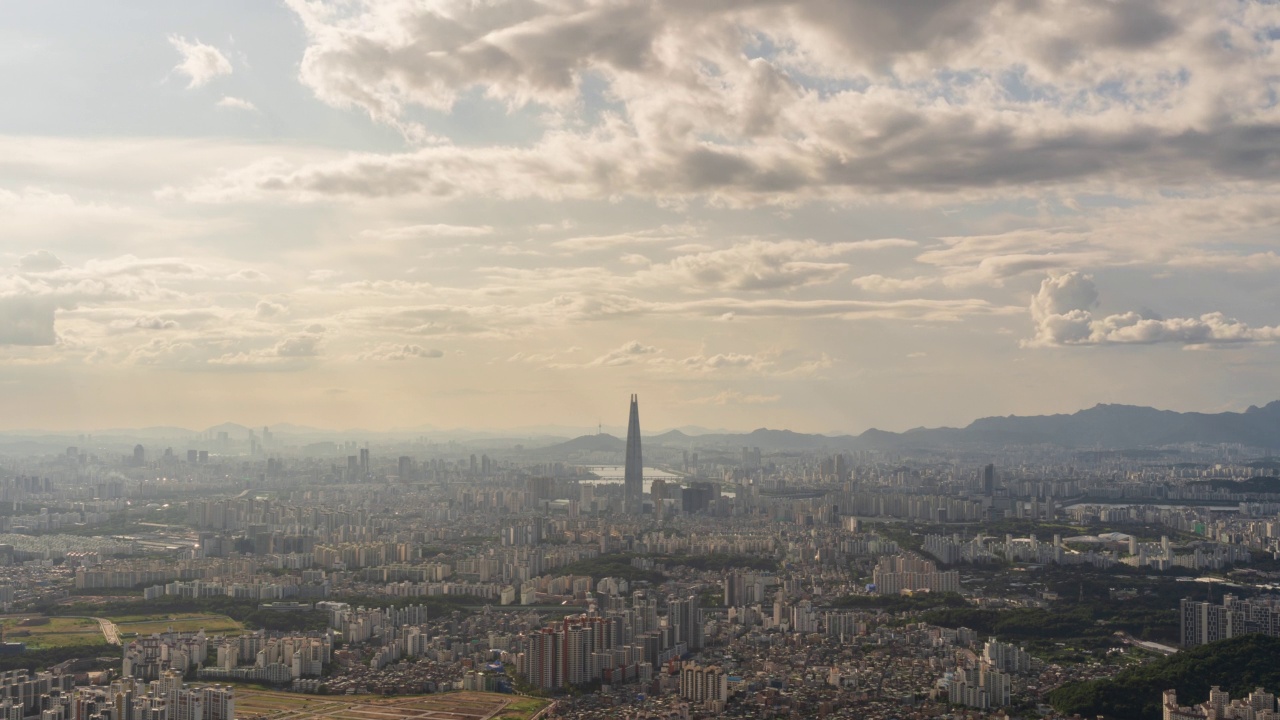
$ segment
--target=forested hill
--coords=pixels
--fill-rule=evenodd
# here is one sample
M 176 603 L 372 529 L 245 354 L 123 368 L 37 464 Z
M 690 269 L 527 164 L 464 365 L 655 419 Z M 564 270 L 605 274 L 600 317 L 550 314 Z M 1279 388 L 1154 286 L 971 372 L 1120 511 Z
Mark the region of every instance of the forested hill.
M 1176 689 L 1179 705 L 1191 705 L 1207 700 L 1210 688 L 1216 685 L 1231 693 L 1232 697 L 1242 697 L 1259 686 L 1272 693 L 1280 689 L 1280 639 L 1257 635 L 1248 635 L 1187 650 L 1138 667 L 1128 669 L 1111 678 L 1065 685 L 1049 693 L 1049 702 L 1060 712 L 1088 717 L 1103 716 L 1109 720 L 1158 720 L 1162 717 L 1161 698 L 1164 689 Z

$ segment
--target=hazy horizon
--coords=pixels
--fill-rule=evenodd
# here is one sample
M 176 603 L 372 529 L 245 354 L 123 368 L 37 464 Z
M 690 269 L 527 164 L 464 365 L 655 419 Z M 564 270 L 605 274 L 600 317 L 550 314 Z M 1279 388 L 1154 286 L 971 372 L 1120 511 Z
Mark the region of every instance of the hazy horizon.
M 0 428 L 0 433 L 46 433 L 52 435 L 92 434 L 117 432 L 175 430 L 194 433 L 203 433 L 225 426 L 239 426 L 256 432 L 265 427 L 281 434 L 304 434 L 313 433 L 337 435 L 359 433 L 398 435 L 418 433 L 422 434 L 467 435 L 501 437 L 504 432 L 516 437 L 526 434 L 548 437 L 578 437 L 597 434 L 605 434 L 620 438 L 626 436 L 626 425 L 615 422 L 579 424 L 550 421 L 544 424 L 532 424 L 497 426 L 449 426 L 425 424 L 404 426 L 327 426 L 303 422 L 260 422 L 250 423 L 225 419 L 217 422 L 190 426 L 159 422 L 148 425 L 56 428 L 20 427 Z M 856 436 L 870 430 L 898 433 L 921 428 L 931 429 L 966 426 L 974 421 L 993 416 L 975 416 L 951 425 L 908 424 L 898 427 L 875 425 L 851 429 L 801 430 L 791 427 L 746 421 L 746 425 L 709 427 L 687 423 L 655 425 L 648 421 L 642 398 L 641 405 L 642 432 L 646 437 L 676 431 L 697 435 L 720 434 L 747 434 L 757 430 L 781 430 L 829 436 L 849 435 Z M 1274 401 L 1261 399 L 1239 407 L 1209 410 L 1197 408 L 1175 408 L 1159 406 L 1136 406 L 1182 413 L 1243 413 L 1251 407 L 1262 407 Z M 1016 413 L 1011 415 L 1029 417 L 1061 414 L 1069 415 L 1101 405 L 1131 405 L 1127 403 L 1095 403 L 1090 405 L 1052 413 Z
M 329 427 L 499 428 L 620 422 L 626 396 L 639 392 L 646 427 L 778 428 L 824 433 L 962 425 L 983 416 L 1069 413 L 1104 402 L 1217 413 L 1280 398 L 1280 296 L 1276 228 L 1280 6 L 1265 3 L 827 2 L 673 3 L 649 0 L 546 2 L 121 2 L 7 4 L 0 15 L 0 386 L 1 428 L 203 427 L 245 417 Z

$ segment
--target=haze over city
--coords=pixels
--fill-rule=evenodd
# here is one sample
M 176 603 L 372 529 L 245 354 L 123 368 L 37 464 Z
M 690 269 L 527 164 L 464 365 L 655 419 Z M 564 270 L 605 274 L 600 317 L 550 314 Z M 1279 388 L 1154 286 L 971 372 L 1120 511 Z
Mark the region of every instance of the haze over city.
M 0 720 L 1280 720 L 1280 107 L 1280 0 L 51 0 L 0 3 L 0 579 Z
M 1108 401 L 1201 411 L 1238 410 L 1280 395 L 1276 223 L 1276 5 L 1262 2 L 751 2 L 244 2 L 8 3 L 0 17 L 0 400 L 9 408 L 0 427 L 61 430 L 176 425 L 300 423 L 334 428 L 594 426 L 631 392 L 646 397 L 651 427 L 785 428 L 823 433 L 963 424 L 986 415 L 1070 412 Z

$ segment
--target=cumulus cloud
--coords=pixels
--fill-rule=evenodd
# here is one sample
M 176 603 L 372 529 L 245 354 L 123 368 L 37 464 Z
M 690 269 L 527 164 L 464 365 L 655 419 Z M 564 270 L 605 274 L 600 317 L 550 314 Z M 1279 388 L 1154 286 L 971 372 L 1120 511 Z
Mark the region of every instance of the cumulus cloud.
M 1047 277 L 1030 303 L 1030 313 L 1035 326 L 1035 335 L 1024 345 L 1034 347 L 1173 343 L 1190 347 L 1255 342 L 1272 342 L 1280 338 L 1280 326 L 1254 327 L 1216 312 L 1206 313 L 1196 318 L 1155 318 L 1133 311 L 1095 317 L 1091 309 L 1097 305 L 1099 296 L 1093 277 L 1077 272 Z
M 181 54 L 181 60 L 173 71 L 186 76 L 189 80 L 188 89 L 199 87 L 220 76 L 232 74 L 233 70 L 232 65 L 225 55 L 214 46 L 202 43 L 198 39 L 189 41 L 181 36 L 173 35 L 169 37 L 170 44 Z M 224 102 L 228 99 L 242 103 L 246 102 L 232 98 L 224 98 Z
M 321 336 L 312 334 L 300 334 L 280 341 L 272 350 L 274 356 L 283 358 L 296 357 L 313 357 L 320 354 L 320 348 Z
M 530 147 L 432 147 L 391 155 L 362 154 L 340 162 L 295 166 L 265 165 L 186 190 L 191 198 L 210 199 L 281 194 L 302 199 L 407 195 L 531 197 L 708 197 L 723 203 L 789 203 L 798 199 L 892 193 L 1002 192 L 1123 180 L 1186 186 L 1211 178 L 1270 180 L 1280 168 L 1280 126 L 1268 88 L 1277 71 L 1275 10 L 1260 3 L 1206 3 L 1199 0 L 1043 0 L 946 0 L 930 3 L 886 3 L 879 0 L 766 0 L 737 3 L 660 0 L 585 0 L 573 3 L 356 1 L 291 0 L 309 35 L 299 77 L 323 103 L 361 111 L 416 138 L 431 134 L 416 122 L 415 106 L 449 112 L 461 98 L 478 93 L 513 108 L 547 109 L 557 118 Z M 604 113 L 581 112 L 591 103 L 585 79 L 606 83 L 613 106 Z
M 266 319 L 276 317 L 285 314 L 288 310 L 286 306 L 265 300 L 261 300 L 256 304 L 254 313 L 256 318 L 261 319 Z
M 48 250 L 41 249 L 28 254 L 20 258 L 19 263 L 19 268 L 24 271 L 31 272 L 47 272 L 55 270 L 63 266 L 62 260 Z
M 640 358 L 660 352 L 656 347 L 643 344 L 633 340 L 616 349 L 596 358 L 587 364 L 593 366 L 619 366 L 634 363 Z

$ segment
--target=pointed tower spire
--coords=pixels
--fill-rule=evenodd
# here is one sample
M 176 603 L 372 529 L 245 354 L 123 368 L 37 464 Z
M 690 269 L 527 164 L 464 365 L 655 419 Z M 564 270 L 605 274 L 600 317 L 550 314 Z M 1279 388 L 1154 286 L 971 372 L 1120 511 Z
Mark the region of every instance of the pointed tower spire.
M 634 394 L 631 397 L 627 436 L 624 475 L 624 489 L 625 511 L 630 514 L 637 515 L 643 511 L 643 465 L 641 447 L 641 439 L 638 408 L 638 396 Z

